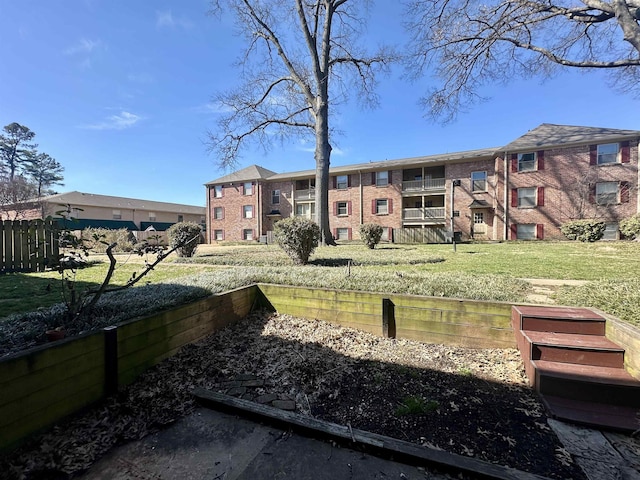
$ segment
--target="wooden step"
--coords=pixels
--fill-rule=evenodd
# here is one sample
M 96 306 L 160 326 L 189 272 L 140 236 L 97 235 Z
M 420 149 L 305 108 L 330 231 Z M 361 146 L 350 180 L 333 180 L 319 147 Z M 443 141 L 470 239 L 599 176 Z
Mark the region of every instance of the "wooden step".
M 541 360 L 532 360 L 531 364 L 535 370 L 535 389 L 544 396 L 550 395 L 569 399 L 629 407 L 640 408 L 640 382 L 634 378 L 622 368 L 616 368 L 553 362 Z
M 547 395 L 543 395 L 542 400 L 550 415 L 555 418 L 562 420 L 592 427 L 604 428 L 619 431 L 626 433 L 632 433 L 640 429 L 640 409 L 636 408 L 582 401 Z
M 536 306 L 512 306 L 512 322 L 514 331 L 520 330 L 553 332 L 560 333 L 570 333 L 588 335 L 604 335 L 605 331 L 606 319 L 600 315 L 587 308 Z
M 558 333 L 552 332 L 524 331 L 523 335 L 529 345 L 530 360 L 543 360 L 557 362 L 617 368 L 624 368 L 624 349 L 602 336 Z

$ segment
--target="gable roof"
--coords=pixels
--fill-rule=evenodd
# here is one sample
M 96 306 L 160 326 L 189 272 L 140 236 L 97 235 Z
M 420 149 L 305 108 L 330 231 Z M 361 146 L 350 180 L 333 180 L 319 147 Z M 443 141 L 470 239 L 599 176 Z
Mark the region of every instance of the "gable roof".
M 206 183 L 205 185 L 221 184 L 235 182 L 242 182 L 267 179 L 277 173 L 257 165 L 252 165 L 250 166 Z
M 88 206 L 112 208 L 133 209 L 149 211 L 183 213 L 190 214 L 205 215 L 205 207 L 137 199 L 86 193 L 75 191 L 43 197 L 42 201 L 52 204 Z
M 601 143 L 604 141 L 612 141 L 628 137 L 640 137 L 640 131 L 632 130 L 623 130 L 607 128 L 560 125 L 543 123 L 512 142 L 503 147 L 500 152 L 506 151 L 529 150 L 543 147 L 547 148 L 572 144 Z

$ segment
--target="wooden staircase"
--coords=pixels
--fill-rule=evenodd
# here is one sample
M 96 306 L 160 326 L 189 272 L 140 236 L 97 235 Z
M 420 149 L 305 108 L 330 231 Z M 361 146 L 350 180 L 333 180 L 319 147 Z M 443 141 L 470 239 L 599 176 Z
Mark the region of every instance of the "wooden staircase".
M 640 382 L 631 376 L 624 368 L 624 350 L 605 337 L 606 319 L 587 308 L 520 306 L 513 306 L 512 311 L 512 323 L 518 346 L 523 359 L 527 376 L 531 384 L 540 395 L 551 416 L 559 419 L 590 426 L 627 432 L 632 432 L 640 429 Z

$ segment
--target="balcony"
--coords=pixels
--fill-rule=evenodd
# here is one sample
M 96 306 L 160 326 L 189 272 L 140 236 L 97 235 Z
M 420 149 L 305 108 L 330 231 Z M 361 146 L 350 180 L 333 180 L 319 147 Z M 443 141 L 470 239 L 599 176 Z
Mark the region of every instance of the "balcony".
M 295 190 L 295 195 L 294 197 L 295 201 L 302 201 L 315 200 L 315 194 L 316 190 L 314 189 L 308 189 L 304 190 Z
M 437 178 L 433 179 L 429 179 L 408 181 L 402 181 L 402 189 L 403 193 L 409 193 L 430 192 L 439 191 L 444 192 L 446 179 L 444 178 Z
M 424 208 L 407 208 L 403 209 L 403 220 L 408 221 L 429 221 L 433 222 L 438 221 L 445 221 L 445 207 L 426 207 Z

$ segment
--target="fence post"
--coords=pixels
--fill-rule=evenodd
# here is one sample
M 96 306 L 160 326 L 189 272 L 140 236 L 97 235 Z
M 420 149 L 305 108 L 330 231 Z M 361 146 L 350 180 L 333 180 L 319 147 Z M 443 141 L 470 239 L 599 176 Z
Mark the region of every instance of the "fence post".
M 393 302 L 387 298 L 382 298 L 382 323 L 383 337 L 388 338 L 395 338 L 396 334 L 395 311 Z
M 105 346 L 105 397 L 118 392 L 118 355 L 117 326 L 110 326 L 103 329 Z

